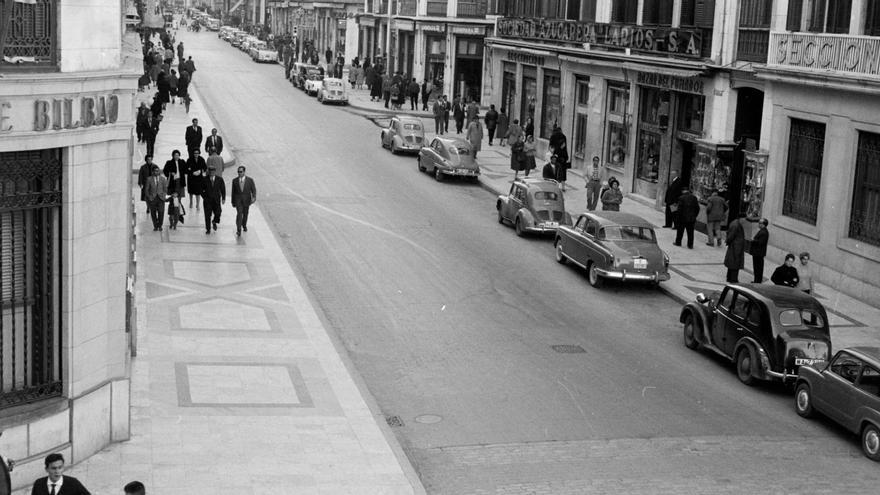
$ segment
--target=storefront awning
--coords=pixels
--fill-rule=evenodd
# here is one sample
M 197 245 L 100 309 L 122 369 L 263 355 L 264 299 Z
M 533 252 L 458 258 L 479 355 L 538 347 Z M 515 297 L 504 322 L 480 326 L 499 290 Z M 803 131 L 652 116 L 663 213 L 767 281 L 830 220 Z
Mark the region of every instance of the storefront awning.
M 704 70 L 671 67 L 629 62 L 624 62 L 621 66 L 623 69 L 632 71 L 659 74 L 680 78 L 692 78 L 704 75 Z

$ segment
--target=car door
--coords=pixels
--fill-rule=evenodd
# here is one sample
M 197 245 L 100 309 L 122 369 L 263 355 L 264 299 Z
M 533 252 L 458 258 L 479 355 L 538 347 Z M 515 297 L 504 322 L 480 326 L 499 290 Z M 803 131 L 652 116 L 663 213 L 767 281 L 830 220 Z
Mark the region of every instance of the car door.
M 815 382 L 813 391 L 814 403 L 822 412 L 841 424 L 849 428 L 853 418 L 854 408 L 854 397 L 860 393 L 856 388 L 855 384 L 864 363 L 859 359 L 846 352 L 840 352 L 823 372 L 823 380 Z
M 436 162 L 438 159 L 438 148 L 443 147 L 438 138 L 434 138 L 434 139 L 429 147 L 422 150 L 423 163 L 422 164 L 427 170 L 429 172 L 433 172 L 436 166 Z
M 515 207 L 515 200 L 518 184 L 516 183 L 512 183 L 506 199 L 506 201 L 502 201 L 501 210 L 501 215 L 505 220 L 512 221 L 516 210 Z
M 586 221 L 583 229 L 581 233 L 582 241 L 579 246 L 579 251 L 578 255 L 581 260 L 582 264 L 587 265 L 588 261 L 595 260 L 603 258 L 601 243 L 599 238 L 600 232 L 600 226 L 596 220 L 585 216 Z
M 396 118 L 392 118 L 384 134 L 383 139 L 383 146 L 390 147 L 395 130 L 399 122 Z
M 722 292 L 720 297 L 715 307 L 715 314 L 709 334 L 711 339 L 711 344 L 721 351 L 728 355 L 732 355 L 725 351 L 725 347 L 727 326 L 731 320 L 731 313 L 736 295 L 736 291 L 730 287 L 726 287 Z
M 584 245 L 586 238 L 586 232 L 590 219 L 585 215 L 581 215 L 570 230 L 570 239 L 564 245 L 564 250 L 570 259 L 583 266 L 586 266 L 585 250 Z

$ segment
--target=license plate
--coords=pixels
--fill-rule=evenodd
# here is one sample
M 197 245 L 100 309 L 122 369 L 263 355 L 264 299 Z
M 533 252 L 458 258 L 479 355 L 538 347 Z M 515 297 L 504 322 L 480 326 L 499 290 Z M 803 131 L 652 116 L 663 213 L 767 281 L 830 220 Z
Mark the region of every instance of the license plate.
M 811 365 L 823 362 L 825 361 L 821 359 L 819 359 L 799 358 L 795 358 L 795 366 Z
M 646 259 L 641 258 L 637 258 L 633 260 L 634 268 L 637 269 L 646 269 L 648 265 L 648 263 Z
M 549 228 L 550 227 L 554 228 L 558 227 L 558 222 L 544 222 L 544 226 Z

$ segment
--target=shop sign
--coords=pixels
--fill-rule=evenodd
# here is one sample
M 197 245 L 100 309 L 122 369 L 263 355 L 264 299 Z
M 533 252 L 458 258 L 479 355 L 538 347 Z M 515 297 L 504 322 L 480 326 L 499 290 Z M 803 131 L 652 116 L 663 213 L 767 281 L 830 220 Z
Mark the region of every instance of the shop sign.
M 698 29 L 683 29 L 667 27 L 627 25 L 530 18 L 510 18 L 504 17 L 497 20 L 497 33 L 501 38 L 528 39 L 576 44 L 587 44 L 604 47 L 626 49 L 655 54 L 663 54 L 696 57 L 701 57 L 702 31 Z
M 507 54 L 507 60 L 526 64 L 531 65 L 541 66 L 545 65 L 545 57 L 543 56 L 520 52 L 509 51 Z
M 115 94 L 107 95 L 85 96 L 74 98 L 62 97 L 58 98 L 21 101 L 0 100 L 0 133 L 10 133 L 16 131 L 43 131 L 84 128 L 116 123 L 119 116 L 119 97 Z
M 426 32 L 445 33 L 445 26 L 438 24 L 419 24 L 422 31 Z
M 638 72 L 637 80 L 637 84 L 647 86 L 655 87 L 667 90 L 697 94 L 703 94 L 704 81 L 698 77 L 684 77 L 676 76 L 655 72 Z
M 414 22 L 411 20 L 403 20 L 395 19 L 393 22 L 393 26 L 395 29 L 407 31 L 414 31 Z
M 450 25 L 451 32 L 455 34 L 472 35 L 485 35 L 485 27 L 481 25 L 472 26 L 464 25 Z
M 873 37 L 807 34 L 772 33 L 769 64 L 799 67 L 804 68 L 876 75 L 880 74 L 880 38 Z

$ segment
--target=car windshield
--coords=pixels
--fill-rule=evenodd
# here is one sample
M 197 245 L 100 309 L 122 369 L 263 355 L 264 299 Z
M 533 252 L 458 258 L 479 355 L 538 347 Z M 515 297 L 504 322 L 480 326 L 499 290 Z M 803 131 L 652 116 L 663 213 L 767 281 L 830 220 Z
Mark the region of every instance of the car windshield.
M 416 130 L 414 131 L 422 130 L 422 126 L 420 124 L 412 123 L 403 123 L 403 128 L 407 130 Z
M 536 191 L 534 194 L 534 198 L 537 200 L 556 201 L 559 199 L 557 193 L 552 191 Z
M 779 313 L 779 321 L 782 326 L 793 326 L 824 327 L 824 320 L 821 315 L 814 311 L 809 309 L 787 309 Z
M 644 241 L 655 242 L 655 235 L 653 229 L 648 227 L 630 226 L 610 226 L 600 229 L 599 239 L 615 241 Z

